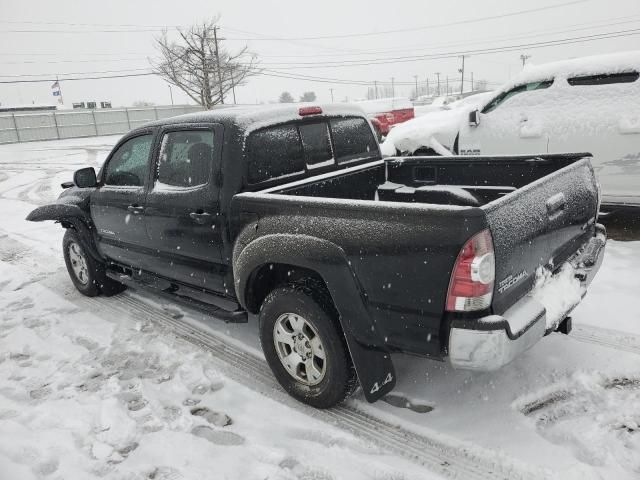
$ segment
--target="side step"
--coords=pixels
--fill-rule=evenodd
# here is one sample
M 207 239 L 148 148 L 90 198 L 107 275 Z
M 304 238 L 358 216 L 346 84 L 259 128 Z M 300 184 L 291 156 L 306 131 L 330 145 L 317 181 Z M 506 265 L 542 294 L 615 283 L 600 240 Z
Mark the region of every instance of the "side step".
M 146 289 L 172 302 L 185 306 L 185 307 L 195 309 L 224 321 L 226 323 L 248 323 L 248 315 L 246 311 L 240 308 L 238 304 L 222 297 L 219 297 L 220 306 L 191 297 L 188 293 L 198 294 L 202 297 L 202 292 L 161 279 L 146 275 L 135 278 L 131 275 L 124 273 L 108 270 L 106 276 L 129 287 Z M 214 294 L 207 294 L 207 298 L 211 298 L 212 301 L 218 300 Z M 228 308 L 237 307 L 232 310 Z

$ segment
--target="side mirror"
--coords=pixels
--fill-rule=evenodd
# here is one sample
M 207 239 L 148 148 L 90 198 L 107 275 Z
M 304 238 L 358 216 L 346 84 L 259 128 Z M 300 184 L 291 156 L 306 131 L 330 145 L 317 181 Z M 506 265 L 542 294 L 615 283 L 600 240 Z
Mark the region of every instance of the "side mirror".
M 474 110 L 469 113 L 469 125 L 477 127 L 480 123 L 480 113 L 478 109 Z
M 89 188 L 97 186 L 97 181 L 95 169 L 92 167 L 88 167 L 77 170 L 74 174 L 73 179 L 74 184 L 79 188 Z

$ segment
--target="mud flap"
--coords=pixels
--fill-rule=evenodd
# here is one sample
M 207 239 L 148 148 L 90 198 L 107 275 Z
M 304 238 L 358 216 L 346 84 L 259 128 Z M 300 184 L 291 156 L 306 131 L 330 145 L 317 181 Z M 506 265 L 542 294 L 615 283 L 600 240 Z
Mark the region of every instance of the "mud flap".
M 356 371 L 358 378 L 366 399 L 369 403 L 373 403 L 391 391 L 392 391 L 396 383 L 396 376 L 390 354 L 380 349 L 364 346 L 359 343 L 349 335 L 346 335 L 347 343 Z

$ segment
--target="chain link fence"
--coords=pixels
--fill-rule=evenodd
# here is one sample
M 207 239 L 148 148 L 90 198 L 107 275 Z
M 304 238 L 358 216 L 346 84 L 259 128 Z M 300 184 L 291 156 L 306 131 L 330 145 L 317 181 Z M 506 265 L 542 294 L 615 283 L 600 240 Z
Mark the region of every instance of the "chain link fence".
M 166 106 L 135 108 L 115 109 L 52 111 L 33 113 L 0 113 L 0 144 L 46 140 L 122 134 L 147 122 L 202 110 L 201 106 L 182 105 L 184 106 Z

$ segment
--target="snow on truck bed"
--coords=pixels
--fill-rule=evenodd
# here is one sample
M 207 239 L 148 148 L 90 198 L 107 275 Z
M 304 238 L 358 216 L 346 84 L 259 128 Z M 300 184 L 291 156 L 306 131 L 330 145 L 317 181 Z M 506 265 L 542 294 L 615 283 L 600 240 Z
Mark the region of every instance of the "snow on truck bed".
M 0 146 L 0 210 L 4 219 L 0 229 L 0 479 L 197 479 L 204 478 L 253 479 L 420 479 L 439 478 L 424 468 L 399 458 L 361 439 L 356 428 L 349 434 L 319 420 L 312 410 L 295 408 L 291 402 L 276 402 L 249 381 L 238 380 L 203 348 L 187 343 L 153 319 L 155 314 L 139 315 L 141 298 L 151 304 L 154 297 L 141 293 L 89 300 L 77 293 L 68 279 L 60 251 L 62 228 L 51 223 L 30 223 L 22 220 L 34 206 L 51 200 L 60 192 L 59 181 L 70 179 L 72 171 L 88 164 L 98 166 L 118 138 L 99 138 Z M 574 332 L 569 337 L 553 333 L 499 372 L 483 373 L 453 370 L 448 364 L 395 354 L 398 388 L 385 400 L 369 406 L 358 394 L 348 406 L 411 431 L 457 445 L 500 466 L 514 459 L 529 466 L 534 478 L 553 477 L 567 479 L 637 479 L 640 468 L 640 313 L 636 299 L 640 286 L 640 242 L 609 242 L 603 265 L 582 304 L 573 312 Z M 259 349 L 255 318 L 247 324 L 225 324 L 165 303 L 155 308 L 216 335 L 252 355 Z M 272 381 L 270 391 L 279 389 Z

